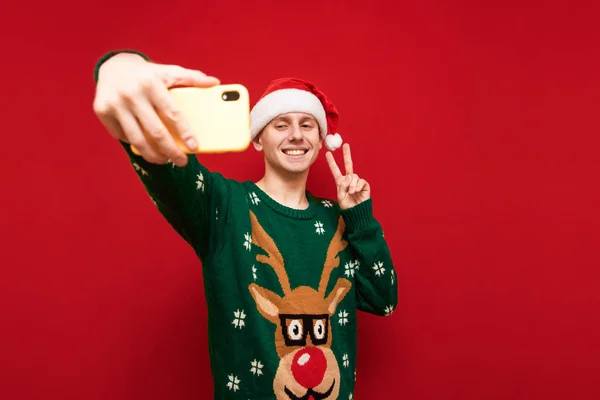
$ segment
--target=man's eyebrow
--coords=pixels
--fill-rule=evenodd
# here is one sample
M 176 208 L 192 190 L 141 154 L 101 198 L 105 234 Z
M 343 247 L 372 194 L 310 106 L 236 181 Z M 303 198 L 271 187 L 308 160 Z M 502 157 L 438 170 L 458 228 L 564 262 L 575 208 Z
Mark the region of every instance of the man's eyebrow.
M 281 121 L 290 123 L 292 119 L 290 116 L 279 116 L 273 119 L 274 123 L 275 122 Z M 309 115 L 305 115 L 300 118 L 300 122 L 311 121 L 316 122 L 316 119 L 313 117 Z

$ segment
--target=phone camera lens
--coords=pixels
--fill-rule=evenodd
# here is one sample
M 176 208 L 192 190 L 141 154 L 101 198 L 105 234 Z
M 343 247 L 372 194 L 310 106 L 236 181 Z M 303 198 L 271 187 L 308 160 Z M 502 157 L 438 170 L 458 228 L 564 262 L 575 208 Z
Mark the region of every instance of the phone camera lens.
M 227 91 L 222 94 L 222 99 L 225 101 L 235 101 L 239 99 L 240 97 L 240 93 L 236 91 Z

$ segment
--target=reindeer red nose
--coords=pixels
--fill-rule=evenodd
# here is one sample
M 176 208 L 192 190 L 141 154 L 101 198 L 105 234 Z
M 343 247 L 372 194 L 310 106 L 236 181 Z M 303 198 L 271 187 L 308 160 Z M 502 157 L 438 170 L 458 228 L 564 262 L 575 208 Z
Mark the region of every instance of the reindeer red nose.
M 299 384 L 306 388 L 313 388 L 317 386 L 322 382 L 327 366 L 327 361 L 323 352 L 319 349 L 315 347 L 308 347 L 297 352 L 293 360 L 292 367 L 292 372 L 294 377 Z

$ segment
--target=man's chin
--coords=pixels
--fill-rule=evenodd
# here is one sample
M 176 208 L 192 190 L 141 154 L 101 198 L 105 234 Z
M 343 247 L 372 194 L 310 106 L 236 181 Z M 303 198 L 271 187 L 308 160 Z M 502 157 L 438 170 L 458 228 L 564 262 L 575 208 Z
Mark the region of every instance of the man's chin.
M 307 172 L 312 164 L 312 160 L 308 159 L 294 161 L 282 160 L 280 165 L 282 169 L 283 169 L 287 172 L 292 173 L 303 173 Z
M 300 174 L 308 172 L 312 164 L 311 162 L 305 162 L 303 163 L 282 165 L 287 172 Z
M 309 159 L 305 159 L 301 161 L 294 161 L 290 162 L 284 158 L 278 158 L 278 159 L 267 161 L 273 171 L 278 171 L 280 174 L 285 175 L 292 177 L 308 173 L 309 170 L 315 160 Z

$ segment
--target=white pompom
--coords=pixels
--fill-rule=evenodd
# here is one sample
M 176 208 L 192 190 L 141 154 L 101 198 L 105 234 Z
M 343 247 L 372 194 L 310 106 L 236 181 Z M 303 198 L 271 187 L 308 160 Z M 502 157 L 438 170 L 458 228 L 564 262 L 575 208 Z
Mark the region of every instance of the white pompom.
M 338 133 L 334 133 L 336 134 L 328 134 L 325 138 L 325 144 L 327 148 L 328 149 L 332 151 L 333 151 L 341 147 L 343 142 L 340 134 Z

